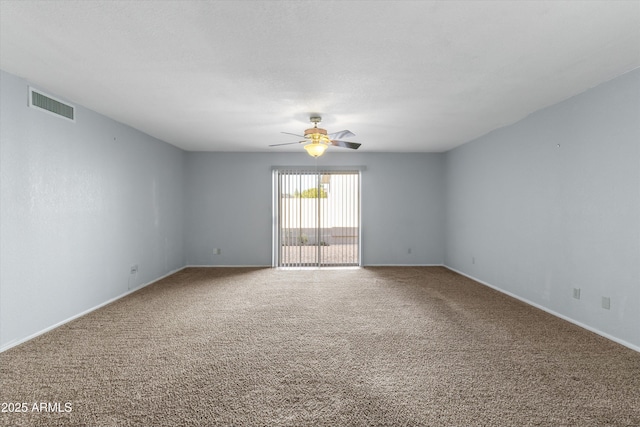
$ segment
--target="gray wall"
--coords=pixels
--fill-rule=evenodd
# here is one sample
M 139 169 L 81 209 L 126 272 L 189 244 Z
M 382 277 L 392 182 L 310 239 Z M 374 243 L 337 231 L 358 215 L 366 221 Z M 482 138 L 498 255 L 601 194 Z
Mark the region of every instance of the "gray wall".
M 187 265 L 271 265 L 272 225 L 272 166 L 315 166 L 315 160 L 304 153 L 211 153 L 194 152 L 186 154 L 185 194 L 187 199 L 185 234 Z M 362 249 L 364 265 L 389 264 L 442 264 L 444 259 L 443 206 L 443 155 L 422 153 L 396 154 L 342 152 L 335 147 L 318 160 L 318 166 L 365 166 L 362 176 Z M 213 248 L 222 248 L 221 255 L 213 255 Z
M 179 268 L 184 265 L 182 184 L 184 153 L 179 149 L 76 105 L 77 122 L 73 123 L 28 107 L 28 82 L 2 71 L 0 84 L 0 349 L 9 346 L 54 325 Z M 130 275 L 131 264 L 139 264 L 138 275 Z
M 445 154 L 392 154 L 331 151 L 319 159 L 318 166 L 362 166 L 363 258 L 364 265 L 392 264 L 417 265 L 443 264 L 640 350 L 640 70 L 636 70 Z M 78 106 L 75 125 L 27 107 L 27 81 L 3 72 L 0 76 L 0 350 L 186 265 L 271 265 L 271 170 L 273 166 L 314 166 L 316 162 L 304 153 L 188 153 Z M 600 305 L 602 296 L 611 297 L 611 310 L 603 310 Z M 572 299 L 572 288 L 581 288 L 581 300 Z M 130 265 L 139 264 L 139 274 L 129 275 Z M 222 249 L 222 255 L 212 255 L 215 247 Z
M 535 113 L 519 123 L 496 131 L 447 153 L 445 158 L 446 206 L 446 265 L 546 309 L 640 349 L 640 70 L 636 70 L 570 99 Z M 610 297 L 611 310 L 601 308 L 602 296 Z M 573 287 L 581 289 L 581 300 L 572 298 Z

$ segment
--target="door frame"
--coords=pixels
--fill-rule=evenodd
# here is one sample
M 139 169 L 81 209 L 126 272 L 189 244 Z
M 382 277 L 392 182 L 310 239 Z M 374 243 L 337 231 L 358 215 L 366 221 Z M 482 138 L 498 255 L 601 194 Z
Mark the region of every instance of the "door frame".
M 357 267 L 362 267 L 363 251 L 362 192 L 363 171 L 366 171 L 366 166 L 306 166 L 272 166 L 272 268 L 336 268 L 337 266 L 328 265 L 324 266 L 319 264 L 311 267 L 307 266 L 293 267 L 284 267 L 280 266 L 280 246 L 282 243 L 280 233 L 280 214 L 279 179 L 281 171 L 292 171 L 317 175 L 325 172 L 337 174 L 341 173 L 357 173 L 358 175 L 358 229 L 358 248 Z

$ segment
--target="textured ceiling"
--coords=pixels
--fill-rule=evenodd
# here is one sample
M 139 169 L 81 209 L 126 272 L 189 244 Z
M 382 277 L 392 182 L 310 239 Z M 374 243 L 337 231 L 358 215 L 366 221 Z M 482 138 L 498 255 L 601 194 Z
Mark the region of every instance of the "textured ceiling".
M 309 113 L 320 113 L 329 132 L 348 129 L 357 135 L 349 140 L 362 143 L 360 151 L 443 152 L 640 66 L 640 1 L 155 1 L 0 1 L 0 68 L 27 79 L 32 85 L 85 106 L 184 149 L 215 151 L 267 151 L 302 150 L 298 145 L 268 149 L 267 145 L 295 140 L 280 131 L 300 133 L 309 126 Z

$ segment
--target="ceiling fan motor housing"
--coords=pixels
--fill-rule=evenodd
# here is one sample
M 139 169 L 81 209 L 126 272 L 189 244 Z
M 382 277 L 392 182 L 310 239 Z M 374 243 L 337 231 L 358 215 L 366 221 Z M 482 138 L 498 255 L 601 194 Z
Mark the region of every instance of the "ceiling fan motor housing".
M 328 141 L 327 132 L 325 129 L 319 128 L 318 129 L 317 124 L 321 121 L 321 117 L 317 116 L 310 117 L 310 122 L 314 123 L 314 127 L 305 130 L 304 134 L 305 138 L 309 139 L 310 138 L 313 142 L 317 143 L 321 141 L 326 143 Z
M 314 127 L 315 128 L 310 128 L 305 130 L 304 133 L 305 137 L 310 136 L 314 134 L 325 135 L 327 135 L 327 131 L 325 129 Z

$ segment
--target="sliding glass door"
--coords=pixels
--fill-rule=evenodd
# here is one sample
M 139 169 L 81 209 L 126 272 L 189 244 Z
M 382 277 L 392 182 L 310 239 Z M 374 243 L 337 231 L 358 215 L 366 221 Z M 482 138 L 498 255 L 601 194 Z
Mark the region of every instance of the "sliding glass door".
M 274 266 L 284 267 L 360 266 L 360 171 L 314 171 L 279 169 L 274 172 Z

